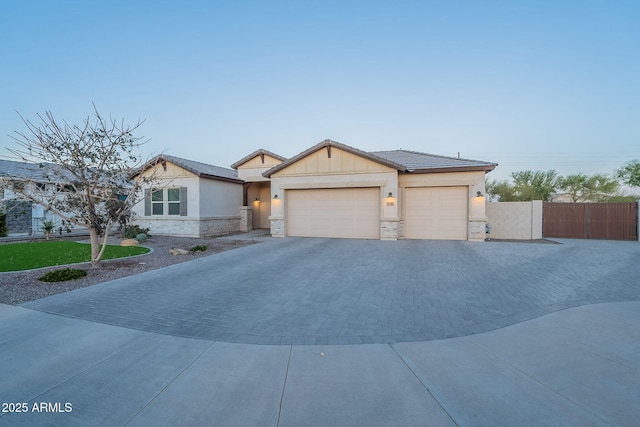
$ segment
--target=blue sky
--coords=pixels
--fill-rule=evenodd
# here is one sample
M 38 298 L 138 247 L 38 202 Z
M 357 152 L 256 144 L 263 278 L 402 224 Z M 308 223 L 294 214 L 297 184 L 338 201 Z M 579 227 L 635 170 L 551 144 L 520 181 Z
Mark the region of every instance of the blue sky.
M 101 113 L 131 121 L 147 119 L 138 134 L 150 139 L 143 152 L 147 157 L 161 152 L 226 167 L 260 147 L 290 157 L 323 140 L 332 139 L 366 151 L 404 149 L 497 162 L 501 165 L 488 176 L 501 179 L 518 169 L 557 170 L 560 174 L 611 172 L 629 160 L 640 159 L 640 1 L 404 1 L 110 1 L 4 1 L 0 9 L 0 156 L 7 158 L 14 143 L 7 135 L 25 128 L 15 111 L 30 119 L 47 110 L 72 123 L 83 121 L 95 103 Z

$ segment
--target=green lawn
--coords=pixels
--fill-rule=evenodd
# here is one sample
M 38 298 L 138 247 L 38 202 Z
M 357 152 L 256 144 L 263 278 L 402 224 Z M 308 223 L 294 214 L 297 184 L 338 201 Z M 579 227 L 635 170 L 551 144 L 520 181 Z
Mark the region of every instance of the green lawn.
M 46 242 L 37 242 L 6 244 L 0 244 L 0 272 L 27 270 L 43 267 L 78 263 L 91 261 L 90 244 L 79 243 L 70 241 L 48 241 Z M 127 257 L 147 253 L 150 249 L 142 247 L 126 247 L 107 245 L 102 259 L 104 260 Z

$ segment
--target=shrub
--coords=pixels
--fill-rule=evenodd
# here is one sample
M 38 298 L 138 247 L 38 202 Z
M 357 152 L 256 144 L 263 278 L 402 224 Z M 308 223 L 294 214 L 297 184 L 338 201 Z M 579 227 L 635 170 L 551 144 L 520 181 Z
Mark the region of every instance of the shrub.
M 125 238 L 132 239 L 136 238 L 139 234 L 144 234 L 148 236 L 149 236 L 149 233 L 150 229 L 148 228 L 143 228 L 138 225 L 130 225 L 126 226 L 123 233 L 123 237 Z
M 41 232 L 42 230 L 46 237 L 46 240 L 50 240 L 49 239 L 50 234 L 54 231 L 55 227 L 55 223 L 51 220 L 44 220 L 40 228 Z
M 6 237 L 8 232 L 6 224 L 6 213 L 4 213 L 0 212 L 0 237 Z
M 141 243 L 145 241 L 147 238 L 148 237 L 147 234 L 143 233 L 139 233 L 141 234 L 137 234 L 135 238 L 137 241 Z
M 56 282 L 79 279 L 87 275 L 87 271 L 79 269 L 63 268 L 65 269 L 54 270 L 47 273 L 38 279 L 38 280 L 49 283 Z
M 190 248 L 191 253 L 192 252 L 203 252 L 207 250 L 207 246 L 205 245 L 197 245 Z

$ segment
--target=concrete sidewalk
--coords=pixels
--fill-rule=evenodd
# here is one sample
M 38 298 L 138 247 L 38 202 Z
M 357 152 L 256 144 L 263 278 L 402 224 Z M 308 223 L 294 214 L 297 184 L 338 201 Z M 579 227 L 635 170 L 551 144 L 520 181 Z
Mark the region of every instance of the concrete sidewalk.
M 465 337 L 423 342 L 357 345 L 257 345 L 221 342 L 165 335 L 43 313 L 26 308 L 0 305 L 0 426 L 84 426 L 91 425 L 122 426 L 222 425 L 239 426 L 360 425 L 364 426 L 459 425 L 463 426 L 596 425 L 635 426 L 640 418 L 640 301 L 582 306 L 558 312 L 493 331 Z

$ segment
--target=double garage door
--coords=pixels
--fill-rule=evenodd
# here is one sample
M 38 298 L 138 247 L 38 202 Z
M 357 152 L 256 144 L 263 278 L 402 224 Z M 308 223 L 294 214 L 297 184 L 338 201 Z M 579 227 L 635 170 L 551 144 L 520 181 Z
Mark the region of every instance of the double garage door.
M 405 238 L 410 239 L 467 240 L 468 212 L 468 187 L 419 187 L 417 188 L 406 188 L 405 195 Z
M 339 188 L 337 189 L 315 189 L 287 190 L 286 212 L 287 236 L 319 237 L 357 238 L 380 239 L 380 188 Z M 404 199 L 404 238 L 411 239 L 467 240 L 468 212 L 468 187 L 418 187 L 406 189 Z
M 380 188 L 336 188 L 334 189 L 318 189 L 288 190 L 286 198 L 286 210 L 287 236 L 353 238 L 380 239 Z

